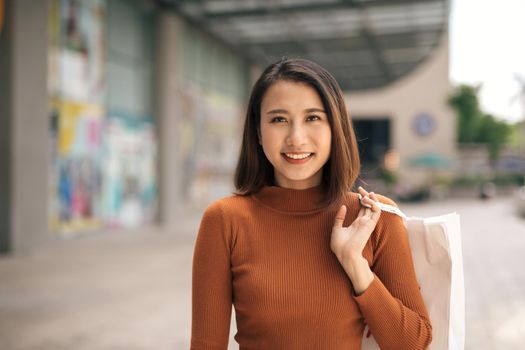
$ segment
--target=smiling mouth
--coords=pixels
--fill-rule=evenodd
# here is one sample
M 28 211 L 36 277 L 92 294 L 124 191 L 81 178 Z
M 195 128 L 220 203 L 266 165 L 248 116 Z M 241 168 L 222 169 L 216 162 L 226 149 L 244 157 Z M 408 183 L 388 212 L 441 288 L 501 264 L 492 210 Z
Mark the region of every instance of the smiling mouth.
M 308 158 L 314 154 L 315 153 L 310 152 L 306 153 L 283 153 L 281 154 L 287 158 L 295 160 L 300 160 Z
M 294 164 L 302 164 L 307 162 L 312 158 L 315 153 L 303 153 L 299 154 L 281 153 L 282 157 L 289 163 Z

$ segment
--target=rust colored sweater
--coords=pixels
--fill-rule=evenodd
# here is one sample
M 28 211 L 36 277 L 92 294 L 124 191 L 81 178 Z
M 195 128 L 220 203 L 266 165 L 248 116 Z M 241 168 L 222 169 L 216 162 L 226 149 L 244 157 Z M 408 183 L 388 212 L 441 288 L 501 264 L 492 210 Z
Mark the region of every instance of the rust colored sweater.
M 365 292 L 356 297 L 349 278 L 330 248 L 331 231 L 338 206 L 322 208 L 317 204 L 322 195 L 321 186 L 300 190 L 269 186 L 250 196 L 231 196 L 214 202 L 205 210 L 196 241 L 193 262 L 192 323 L 191 349 L 227 349 L 232 305 L 235 309 L 237 328 L 235 339 L 242 349 L 286 350 L 301 349 L 360 349 L 365 323 L 382 349 L 424 349 L 431 342 L 431 325 L 416 279 L 406 231 L 402 218 L 384 211 L 363 252 L 376 276 Z M 360 206 L 357 193 L 349 192 L 344 201 L 348 209 L 344 225 L 348 226 L 357 216 Z M 385 197 L 380 197 L 381 202 L 396 205 L 393 201 Z

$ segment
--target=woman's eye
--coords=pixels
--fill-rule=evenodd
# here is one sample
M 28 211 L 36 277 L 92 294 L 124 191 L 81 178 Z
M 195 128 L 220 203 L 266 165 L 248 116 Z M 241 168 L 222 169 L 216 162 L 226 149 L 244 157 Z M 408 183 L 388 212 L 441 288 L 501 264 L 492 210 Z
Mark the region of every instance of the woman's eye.
M 321 118 L 319 116 L 315 115 L 311 115 L 310 117 L 309 115 L 307 119 L 312 120 L 321 120 Z
M 285 121 L 285 118 L 281 117 L 275 117 L 271 119 L 272 124 L 273 123 L 276 122 L 280 122 Z

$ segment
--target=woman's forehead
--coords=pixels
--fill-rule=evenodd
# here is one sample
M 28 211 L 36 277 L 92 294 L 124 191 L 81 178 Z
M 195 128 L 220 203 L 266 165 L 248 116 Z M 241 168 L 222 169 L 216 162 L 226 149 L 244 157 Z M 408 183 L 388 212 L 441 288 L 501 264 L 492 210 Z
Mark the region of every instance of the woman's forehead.
M 270 86 L 264 95 L 261 102 L 261 111 L 267 113 L 274 110 L 291 111 L 313 109 L 324 110 L 322 101 L 320 96 L 313 87 L 305 83 L 285 81 L 278 81 Z

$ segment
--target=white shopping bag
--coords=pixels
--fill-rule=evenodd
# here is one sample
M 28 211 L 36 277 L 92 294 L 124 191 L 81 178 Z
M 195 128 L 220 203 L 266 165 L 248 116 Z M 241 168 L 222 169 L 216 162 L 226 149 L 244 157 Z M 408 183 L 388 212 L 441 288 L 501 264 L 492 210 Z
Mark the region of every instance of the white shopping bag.
M 433 330 L 433 339 L 428 349 L 435 350 L 464 350 L 465 336 L 465 302 L 463 264 L 459 214 L 454 213 L 428 218 L 408 217 L 396 207 L 380 203 L 381 210 L 393 213 L 402 217 L 406 226 L 417 278 L 425 304 L 428 310 Z M 362 349 L 369 350 L 380 349 L 372 336 L 367 337 L 368 329 L 367 325 L 363 337 Z

